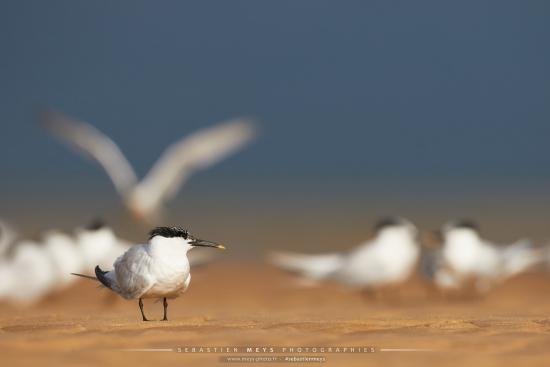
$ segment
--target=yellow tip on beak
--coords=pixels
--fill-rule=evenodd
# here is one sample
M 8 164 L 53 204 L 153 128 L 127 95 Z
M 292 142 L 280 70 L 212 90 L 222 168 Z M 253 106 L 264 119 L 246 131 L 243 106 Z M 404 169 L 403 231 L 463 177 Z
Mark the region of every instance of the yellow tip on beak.
M 222 250 L 223 250 L 227 249 L 226 248 L 224 245 L 220 244 L 215 247 Z

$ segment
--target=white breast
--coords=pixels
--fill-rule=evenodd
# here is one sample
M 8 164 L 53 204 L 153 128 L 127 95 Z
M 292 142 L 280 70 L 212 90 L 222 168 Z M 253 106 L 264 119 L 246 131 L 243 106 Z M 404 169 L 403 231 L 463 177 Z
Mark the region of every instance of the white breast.
M 492 246 L 483 242 L 476 234 L 470 231 L 462 230 L 455 230 L 448 234 L 446 240 L 442 253 L 445 261 L 454 271 L 465 276 L 489 276 L 498 270 L 499 260 L 498 251 Z
M 395 228 L 382 231 L 373 241 L 358 248 L 349 255 L 349 259 L 343 270 L 339 275 L 339 279 L 351 285 L 360 286 L 380 286 L 404 281 L 411 274 L 418 259 L 420 250 L 414 239 L 405 229 Z
M 173 239 L 159 237 L 161 238 L 154 238 L 149 245 L 148 250 L 151 257 L 150 269 L 151 275 L 154 281 L 152 286 L 147 292 L 143 294 L 142 298 L 159 298 L 163 297 L 170 298 L 174 298 L 182 294 L 186 290 L 190 283 L 190 266 L 187 257 L 187 252 L 189 247 L 178 238 Z

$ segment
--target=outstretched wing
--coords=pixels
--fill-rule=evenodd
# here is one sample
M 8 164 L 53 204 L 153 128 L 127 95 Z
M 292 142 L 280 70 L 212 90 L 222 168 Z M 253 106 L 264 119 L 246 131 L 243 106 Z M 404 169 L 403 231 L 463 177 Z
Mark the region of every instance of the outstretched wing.
M 133 199 L 136 204 L 147 211 L 156 211 L 163 200 L 173 197 L 184 182 L 194 171 L 205 168 L 216 163 L 251 141 L 254 136 L 254 127 L 251 121 L 243 119 L 235 119 L 197 132 L 179 141 L 168 148 L 144 179 L 138 185 L 135 190 Z
M 112 181 L 119 193 L 124 194 L 137 184 L 137 178 L 135 172 L 117 145 L 108 137 L 91 125 L 81 121 L 77 121 L 59 112 L 48 111 L 42 114 L 41 123 L 49 132 L 67 143 L 83 154 L 97 161 L 104 169 Z

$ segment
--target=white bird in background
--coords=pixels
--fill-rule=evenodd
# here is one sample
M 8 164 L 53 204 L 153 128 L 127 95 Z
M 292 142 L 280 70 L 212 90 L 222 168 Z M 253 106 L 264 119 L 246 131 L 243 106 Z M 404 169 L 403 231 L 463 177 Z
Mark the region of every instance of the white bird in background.
M 93 273 L 93 269 L 97 264 L 106 262 L 114 256 L 118 257 L 127 249 L 125 245 L 127 243 L 117 237 L 112 229 L 101 221 L 96 219 L 89 224 L 88 226 L 76 229 L 74 239 L 77 250 L 80 252 L 83 263 L 82 266 L 85 272 Z M 113 252 L 118 253 L 118 255 L 113 255 Z M 80 269 L 76 272 L 84 271 Z
M 67 142 L 95 160 L 104 168 L 130 212 L 140 219 L 149 222 L 159 221 L 163 203 L 175 196 L 182 184 L 197 170 L 206 168 L 216 163 L 251 141 L 255 134 L 252 122 L 245 119 L 236 119 L 208 128 L 200 130 L 168 147 L 165 152 L 144 178 L 139 182 L 136 174 L 130 164 L 116 144 L 108 137 L 89 124 L 71 119 L 67 116 L 54 112 L 44 113 L 43 124 L 51 133 Z
M 13 302 L 25 304 L 29 304 L 39 299 L 48 293 L 56 284 L 56 277 L 57 271 L 54 267 L 54 264 L 43 246 L 36 242 L 24 240 L 16 244 L 13 248 L 12 256 L 8 259 L 2 259 L 0 266 L 0 276 L 2 280 L 0 283 L 0 298 L 5 298 Z
M 16 303 L 30 304 L 53 292 L 63 289 L 76 279 L 69 274 L 73 272 L 93 272 L 93 265 L 88 265 L 90 259 L 102 262 L 111 261 L 126 251 L 129 247 L 124 247 L 125 242 L 115 236 L 111 229 L 96 221 L 89 227 L 76 229 L 74 237 L 56 230 L 50 230 L 45 232 L 39 241 L 22 240 L 12 241 L 9 247 L 0 256 L 0 299 L 6 299 Z M 112 252 L 117 252 L 116 256 Z
M 150 232 L 150 237 L 147 244 L 134 245 L 115 261 L 113 271 L 104 271 L 97 265 L 95 269 L 96 278 L 80 274 L 74 274 L 87 278 L 96 279 L 109 289 L 127 299 L 139 299 L 139 305 L 143 321 L 149 321 L 144 314 L 142 298 L 163 298 L 164 316 L 162 320 L 167 320 L 167 299 L 179 297 L 188 288 L 191 279 L 189 262 L 187 258 L 187 252 L 195 247 L 211 247 L 225 249 L 223 245 L 195 238 L 186 230 L 179 227 L 158 227 Z
M 418 231 L 412 223 L 402 218 L 387 218 L 377 224 L 375 237 L 347 253 L 337 253 L 318 255 L 310 255 L 280 252 L 271 255 L 270 261 L 277 266 L 285 270 L 297 273 L 306 278 L 314 281 L 327 280 L 335 280 L 351 287 L 372 288 L 399 283 L 407 279 L 413 272 L 419 256 L 420 250 L 417 240 Z
M 4 222 L 0 222 L 0 280 L 0 299 L 7 299 L 16 303 L 29 304 L 39 299 L 46 294 L 54 286 L 57 270 L 51 260 L 48 253 L 51 249 L 47 249 L 38 242 L 26 240 L 19 240 L 19 235 L 11 226 Z
M 471 280 L 478 292 L 486 292 L 496 283 L 533 268 L 542 261 L 541 253 L 542 249 L 536 248 L 528 240 L 521 240 L 509 245 L 496 245 L 486 240 L 481 237 L 477 225 L 471 221 L 464 220 L 446 223 L 441 232 L 443 244 L 441 248 L 431 260 L 432 264 L 432 276 L 434 281 L 440 288 L 447 289 L 459 288 Z
M 71 283 L 75 279 L 69 273 L 79 271 L 83 269 L 85 263 L 85 259 L 81 251 L 75 244 L 75 238 L 56 230 L 51 230 L 44 233 L 42 237 L 42 242 L 40 245 L 44 250 L 43 256 L 48 257 L 53 264 L 54 277 L 55 281 L 55 286 L 51 290 L 61 289 Z

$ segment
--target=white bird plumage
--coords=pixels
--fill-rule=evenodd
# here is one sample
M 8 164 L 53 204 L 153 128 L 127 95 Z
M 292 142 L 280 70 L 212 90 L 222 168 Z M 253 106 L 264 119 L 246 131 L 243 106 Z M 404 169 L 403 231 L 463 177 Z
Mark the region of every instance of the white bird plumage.
M 375 237 L 347 253 L 337 253 L 318 255 L 308 255 L 288 253 L 274 253 L 270 258 L 271 262 L 282 269 L 298 273 L 308 279 L 316 281 L 323 280 L 335 280 L 351 287 L 372 288 L 399 283 L 407 279 L 413 271 L 418 259 L 420 251 L 417 241 L 417 229 L 413 224 L 403 218 L 392 218 L 382 221 L 377 227 L 377 232 Z
M 72 236 L 56 230 L 49 230 L 43 233 L 40 240 L 32 241 L 24 239 L 13 241 L 9 250 L 0 255 L 0 274 L 2 281 L 0 287 L 0 299 L 6 299 L 15 303 L 30 304 L 55 291 L 65 288 L 76 280 L 70 273 L 92 271 L 97 261 L 103 262 L 113 259 L 112 251 L 119 251 L 117 257 L 127 249 L 121 247 L 124 242 L 116 237 L 110 228 L 103 226 L 92 228 L 78 228 Z
M 191 279 L 190 266 L 186 253 L 193 248 L 198 246 L 225 249 L 223 245 L 195 238 L 185 230 L 179 227 L 159 227 L 150 232 L 149 243 L 134 245 L 116 260 L 111 271 L 103 271 L 98 265 L 95 270 L 97 279 L 105 286 L 126 299 L 138 299 L 143 321 L 148 321 L 144 314 L 142 299 L 147 298 L 162 298 L 164 302 L 164 316 L 163 320 L 167 320 L 167 299 L 176 298 L 186 291 Z
M 521 240 L 509 245 L 497 245 L 482 238 L 475 224 L 469 221 L 457 221 L 447 223 L 442 230 L 443 242 L 441 248 L 433 258 L 434 266 L 432 277 L 436 284 L 441 288 L 445 289 L 460 288 L 468 281 L 473 281 L 477 291 L 484 292 L 488 290 L 495 284 L 534 267 L 542 261 L 541 249 L 537 248 L 528 240 Z
M 108 137 L 92 126 L 84 122 L 74 120 L 58 112 L 49 112 L 44 114 L 42 121 L 47 130 L 95 160 L 101 165 L 109 176 L 128 209 L 139 218 L 151 222 L 157 221 L 162 211 L 162 204 L 173 197 L 184 182 L 197 170 L 205 168 L 216 163 L 251 141 L 255 134 L 252 121 L 243 118 L 231 120 L 212 127 L 200 130 L 184 138 L 168 147 L 146 176 L 139 182 L 136 174 L 118 146 Z
M 56 286 L 56 270 L 53 262 L 43 246 L 33 241 L 23 240 L 14 247 L 12 256 L 9 260 L 3 259 L 2 264 L 2 283 L 0 294 L 2 297 L 16 303 L 27 304 L 33 303 L 45 295 Z
M 87 270 L 86 272 L 90 271 L 97 265 L 104 262 L 111 252 L 120 250 L 119 255 L 125 251 L 120 244 L 121 240 L 117 237 L 112 229 L 100 222 L 97 222 L 85 227 L 77 228 L 74 235 L 74 239 L 77 250 L 80 252 L 83 263 L 82 267 Z M 76 272 L 83 271 L 79 269 Z
M 43 247 L 44 252 L 43 256 L 49 257 L 54 266 L 53 266 L 55 282 L 55 286 L 51 286 L 52 290 L 60 289 L 68 285 L 74 281 L 74 277 L 71 276 L 71 273 L 83 269 L 86 262 L 85 256 L 75 244 L 75 238 L 56 230 L 49 230 L 42 237 L 42 244 L 39 246 Z

